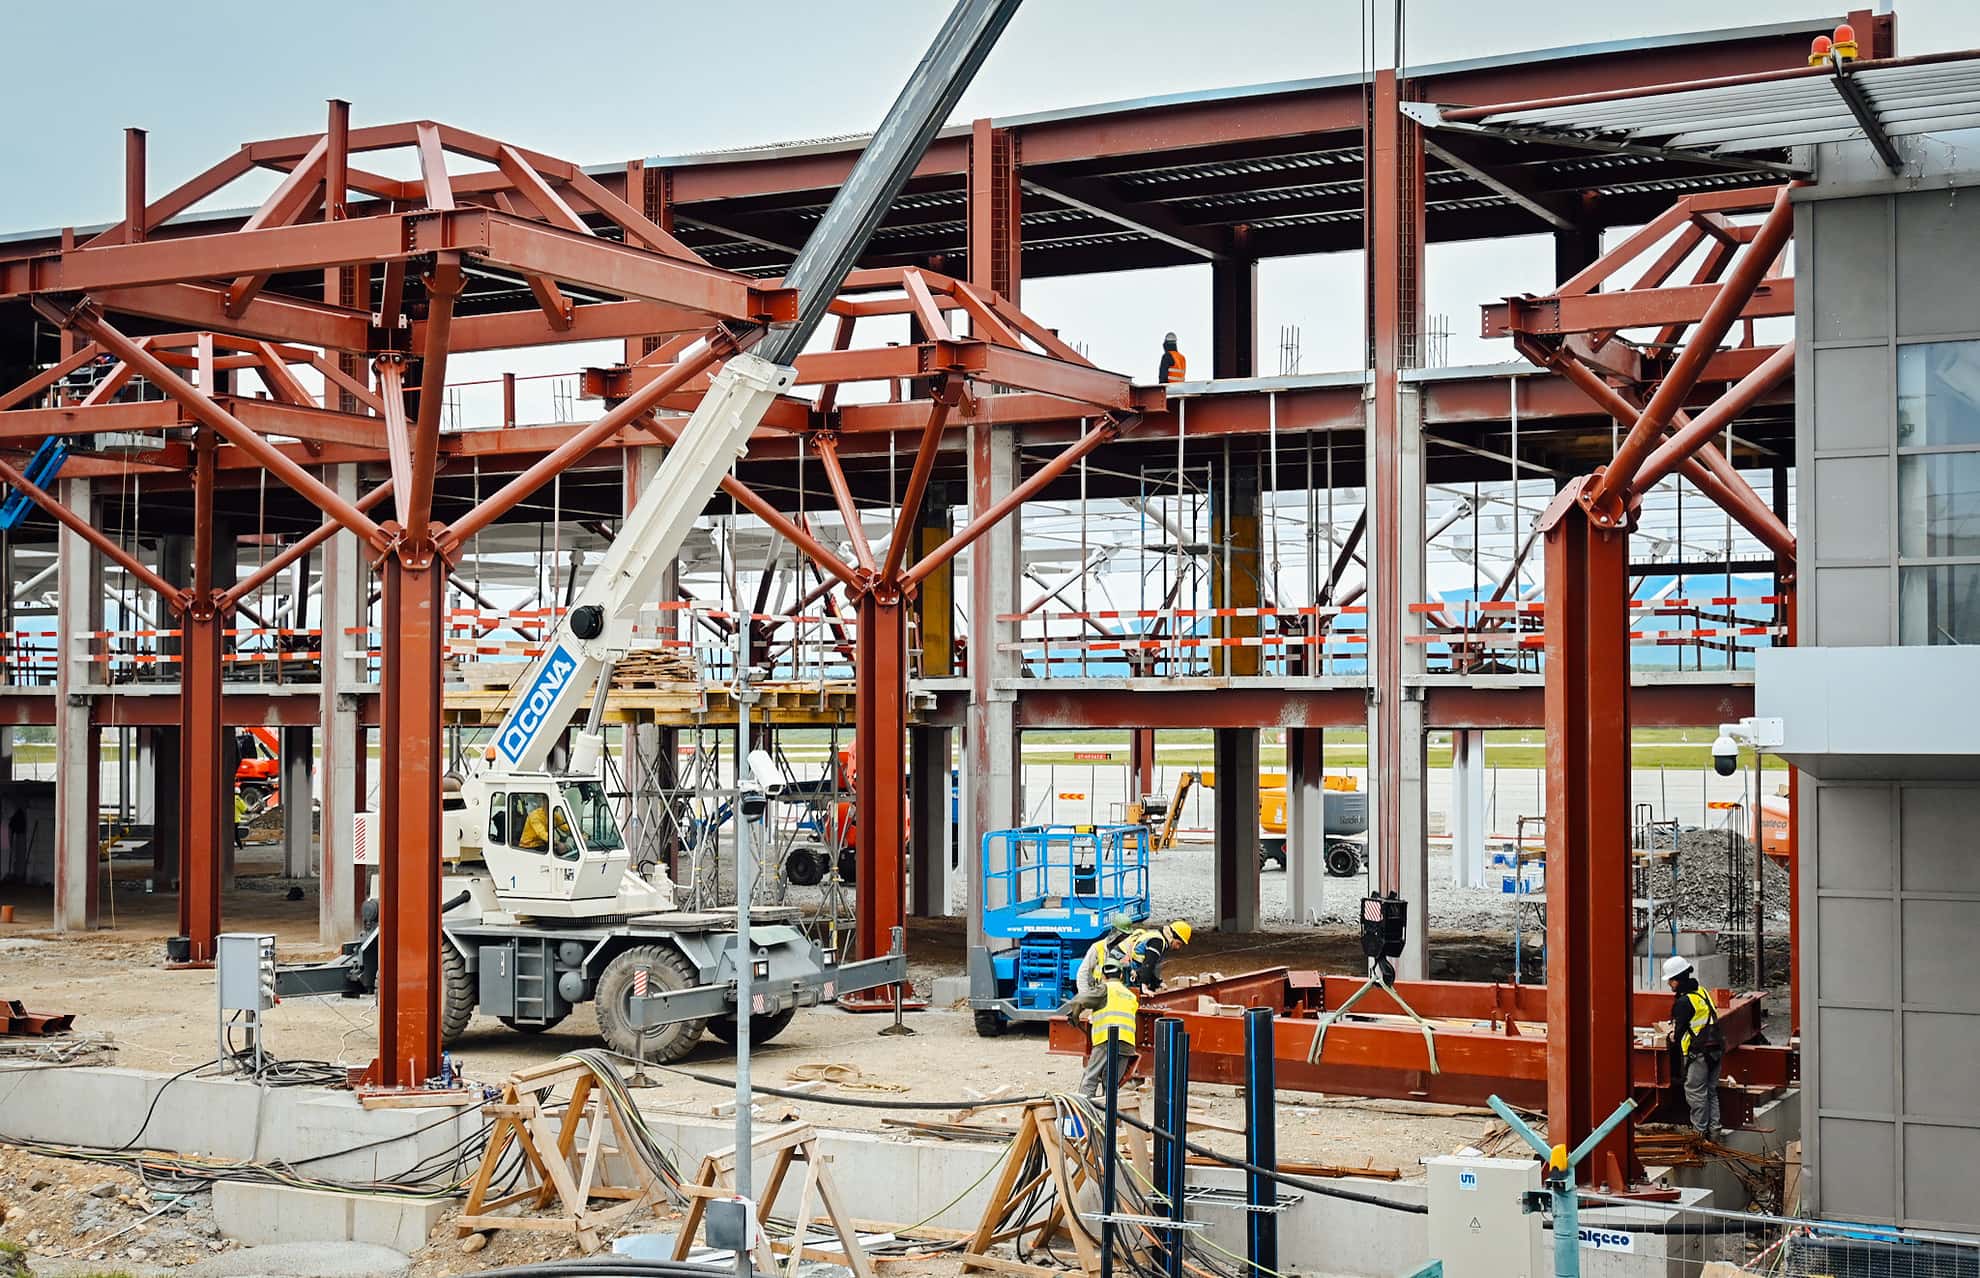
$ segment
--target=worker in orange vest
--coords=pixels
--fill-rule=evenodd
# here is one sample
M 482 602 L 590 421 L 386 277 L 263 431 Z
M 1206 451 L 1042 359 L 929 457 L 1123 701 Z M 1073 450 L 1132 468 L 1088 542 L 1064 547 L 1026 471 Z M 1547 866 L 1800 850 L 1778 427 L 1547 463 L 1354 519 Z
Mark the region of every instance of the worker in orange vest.
M 1166 384 L 1187 381 L 1186 357 L 1179 351 L 1177 336 L 1173 331 L 1165 335 L 1163 343 L 1163 352 L 1158 371 L 1158 382 Z

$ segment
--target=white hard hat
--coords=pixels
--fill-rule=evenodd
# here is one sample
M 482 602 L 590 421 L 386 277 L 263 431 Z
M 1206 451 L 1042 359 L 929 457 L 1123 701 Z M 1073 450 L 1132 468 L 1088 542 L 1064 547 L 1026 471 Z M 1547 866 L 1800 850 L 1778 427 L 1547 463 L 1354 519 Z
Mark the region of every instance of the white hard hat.
M 1662 969 L 1662 974 L 1665 981 L 1676 979 L 1692 972 L 1694 967 L 1689 960 L 1680 955 L 1672 955 L 1665 960 Z

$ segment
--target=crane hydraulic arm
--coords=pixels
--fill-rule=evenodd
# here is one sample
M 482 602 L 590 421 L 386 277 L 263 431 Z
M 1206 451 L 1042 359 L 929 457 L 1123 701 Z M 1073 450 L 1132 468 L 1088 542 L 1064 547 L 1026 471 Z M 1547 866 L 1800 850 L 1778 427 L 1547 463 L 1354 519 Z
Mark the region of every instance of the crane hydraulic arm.
M 660 574 L 673 561 L 697 517 L 773 402 L 796 378 L 791 366 L 827 313 L 842 284 L 945 119 L 1016 11 L 1021 0 L 958 0 L 937 36 L 786 274 L 784 283 L 799 293 L 799 319 L 764 338 L 761 356 L 737 355 L 725 363 L 598 568 L 521 684 L 520 695 L 498 730 L 492 750 L 501 771 L 541 771 L 582 703 L 584 690 L 595 686 L 592 715 L 573 741 L 569 771 L 584 775 L 594 770 L 602 745 L 599 727 L 612 663 L 629 649 L 637 609 L 653 598 Z

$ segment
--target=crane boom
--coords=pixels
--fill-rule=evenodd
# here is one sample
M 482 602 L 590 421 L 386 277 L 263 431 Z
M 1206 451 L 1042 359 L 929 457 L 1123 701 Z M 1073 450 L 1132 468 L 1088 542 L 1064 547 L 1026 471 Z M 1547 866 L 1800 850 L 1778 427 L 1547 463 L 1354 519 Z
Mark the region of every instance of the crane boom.
M 694 523 L 775 399 L 793 384 L 795 370 L 746 353 L 732 356 L 722 368 L 623 523 L 618 534 L 521 683 L 521 691 L 496 733 L 494 747 L 505 770 L 540 771 L 583 702 L 583 693 L 632 647 L 634 622 L 641 606 L 653 600 L 665 569 L 673 564 Z

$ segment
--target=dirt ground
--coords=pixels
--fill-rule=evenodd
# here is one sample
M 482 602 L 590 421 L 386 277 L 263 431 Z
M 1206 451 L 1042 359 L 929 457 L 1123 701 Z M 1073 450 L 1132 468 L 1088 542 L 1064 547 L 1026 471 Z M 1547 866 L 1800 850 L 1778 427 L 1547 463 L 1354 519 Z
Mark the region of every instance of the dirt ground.
M 213 972 L 162 969 L 163 938 L 177 927 L 174 899 L 120 887 L 103 912 L 116 928 L 77 936 L 45 931 L 46 898 L 0 897 L 17 905 L 17 923 L 0 929 L 0 997 L 21 999 L 34 1011 L 76 1012 L 78 1031 L 112 1036 L 117 1064 L 166 1072 L 185 1069 L 215 1056 Z M 787 1085 L 801 1066 L 842 1065 L 857 1071 L 858 1086 L 830 1085 L 822 1095 L 965 1102 L 1002 1089 L 1020 1094 L 1072 1089 L 1081 1069 L 1078 1058 L 1048 1053 L 1042 1031 L 1017 1030 L 995 1039 L 977 1037 L 968 1009 L 935 1008 L 908 1016 L 912 1037 L 881 1037 L 889 1019 L 818 1008 L 801 1013 L 785 1032 L 753 1055 L 756 1080 Z M 1389 1168 L 1415 1178 L 1420 1158 L 1482 1143 L 1497 1122 L 1483 1111 L 1290 1093 L 1280 1097 L 1280 1157 L 1289 1161 Z M 12 1202 L 90 1202 L 88 1188 L 114 1181 L 130 1204 L 127 1219 L 99 1212 L 101 1228 L 72 1234 L 77 1216 L 32 1210 L 0 1231 L 18 1240 L 32 1227 L 63 1253 L 88 1258 L 101 1249 L 95 1235 L 137 1219 L 146 1209 L 135 1182 L 110 1169 L 38 1159 L 10 1151 L 0 1195 Z M 1211 973 L 1233 974 L 1281 965 L 1345 972 L 1361 970 L 1357 937 L 1344 930 L 1234 936 L 1204 934 L 1166 970 L 1178 978 Z M 323 999 L 284 1001 L 267 1017 L 271 1047 L 279 1057 L 363 1064 L 373 1055 L 376 1009 L 370 1000 Z M 455 1048 L 469 1079 L 492 1083 L 521 1067 L 597 1041 L 591 1009 L 582 1008 L 550 1033 L 526 1037 L 479 1016 Z M 230 893 L 225 904 L 228 929 L 272 931 L 285 962 L 321 956 L 313 895 L 287 901 L 285 885 L 266 880 Z M 415 1267 L 422 1278 L 565 1254 L 565 1242 L 508 1231 L 476 1255 L 463 1255 L 444 1225 Z M 924 993 L 934 977 L 962 971 L 963 932 L 958 920 L 916 921 L 910 931 L 911 975 Z M 802 1100 L 764 1099 L 765 1117 L 792 1116 L 830 1128 L 902 1132 L 903 1114 Z M 639 1093 L 642 1107 L 656 1114 L 709 1116 L 734 1090 L 667 1073 Z M 1195 1117 L 1234 1132 L 1203 1131 L 1203 1143 L 1241 1153 L 1242 1105 L 1238 1088 L 1198 1082 L 1191 1087 Z M 1453 937 L 1433 940 L 1441 974 L 1476 979 L 1504 972 L 1510 958 L 1497 940 Z M 734 1078 L 732 1053 L 711 1036 L 679 1066 L 726 1080 Z M 211 1244 L 194 1219 L 185 1238 L 145 1259 L 177 1264 Z M 953 1261 L 890 1263 L 890 1274 L 950 1273 Z M 54 1178 L 44 1191 L 25 1191 L 24 1174 Z M 881 1204 L 855 1204 L 854 1210 L 877 1220 L 889 1215 Z

